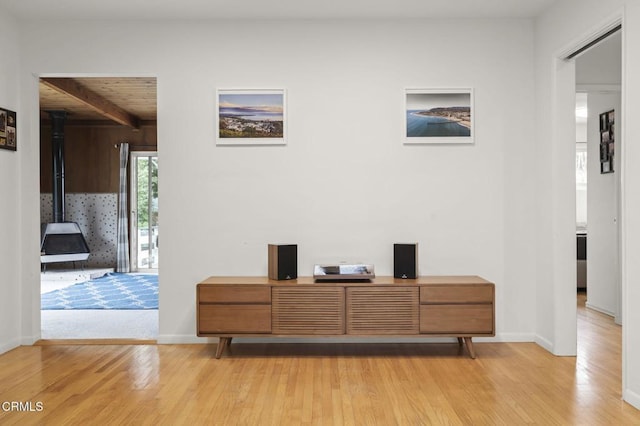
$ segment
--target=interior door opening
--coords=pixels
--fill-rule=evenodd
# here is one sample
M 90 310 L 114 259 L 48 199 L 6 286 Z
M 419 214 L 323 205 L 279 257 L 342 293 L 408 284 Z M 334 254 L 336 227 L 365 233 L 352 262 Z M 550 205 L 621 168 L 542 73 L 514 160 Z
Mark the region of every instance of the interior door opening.
M 621 31 L 617 31 L 604 39 L 576 59 L 576 118 L 576 231 L 578 238 L 578 262 L 586 263 L 586 275 L 583 283 L 586 288 L 586 306 L 592 309 L 613 317 L 620 322 L 621 288 L 619 253 L 620 237 L 619 221 L 620 211 L 621 140 L 620 135 L 621 123 L 622 43 Z M 580 236 L 586 238 L 584 253 L 580 252 Z M 578 120 L 580 108 L 584 119 L 581 126 Z M 586 171 L 581 178 L 580 168 L 581 164 Z M 584 155 L 584 163 L 579 162 Z M 581 253 L 585 259 L 580 259 Z
M 150 189 L 151 211 L 147 208 L 153 244 L 141 247 L 141 251 L 147 250 L 149 261 L 153 255 L 155 259 L 142 274 L 117 271 L 120 238 L 118 217 L 120 190 L 127 186 L 127 201 L 130 206 L 130 172 L 125 182 L 120 181 L 120 145 L 126 141 L 133 150 L 155 154 L 157 150 L 157 125 L 156 78 L 143 76 L 57 76 L 38 76 L 40 119 L 40 224 L 73 222 L 78 225 L 90 250 L 89 258 L 81 262 L 62 262 L 67 258 L 49 258 L 46 270 L 41 273 L 40 290 L 40 338 L 47 340 L 133 339 L 154 341 L 158 335 L 158 289 L 157 258 L 157 171 L 152 173 Z M 113 110 L 124 110 L 128 114 L 112 115 Z M 59 185 L 64 191 L 56 190 L 54 196 L 53 185 Z M 126 238 L 131 253 L 131 235 Z M 57 163 L 54 168 L 53 157 Z
M 577 276 L 578 304 L 582 309 L 578 316 L 605 314 L 610 317 L 612 328 L 607 331 L 595 330 L 597 334 L 606 333 L 614 339 L 621 338 L 623 348 L 625 342 L 614 323 L 622 326 L 621 234 L 621 159 L 623 154 L 621 133 L 623 116 L 621 99 L 622 87 L 622 27 L 618 26 L 616 30 L 609 32 L 575 59 L 576 107 L 576 178 L 576 198 Z M 587 326 L 582 334 L 580 327 L 577 333 L 578 353 L 583 355 L 577 362 L 587 364 L 594 361 L 590 357 L 589 348 L 596 340 Z M 623 360 L 622 377 L 625 368 Z

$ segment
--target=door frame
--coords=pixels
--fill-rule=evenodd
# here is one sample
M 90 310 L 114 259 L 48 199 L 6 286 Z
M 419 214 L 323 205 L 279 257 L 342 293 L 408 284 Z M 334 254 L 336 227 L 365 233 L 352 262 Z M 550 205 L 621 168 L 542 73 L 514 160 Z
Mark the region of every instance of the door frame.
M 617 128 L 620 139 L 616 139 L 616 154 L 620 160 L 617 172 L 620 178 L 618 205 L 618 248 L 619 300 L 621 304 L 620 315 L 623 324 L 627 324 L 626 318 L 627 267 L 626 249 L 627 245 L 626 224 L 626 182 L 625 177 L 627 173 L 625 149 L 626 145 L 626 70 L 625 55 L 626 49 L 625 34 L 624 11 L 619 11 L 611 17 L 593 26 L 576 41 L 570 43 L 554 56 L 556 68 L 553 74 L 553 106 L 555 110 L 565 112 L 564 105 L 571 105 L 565 101 L 572 98 L 575 110 L 575 61 L 567 59 L 569 55 L 606 33 L 616 26 L 621 25 L 622 43 L 622 63 L 621 108 L 620 115 L 615 118 L 623 124 Z M 554 300 L 558 313 L 554 321 L 555 340 L 552 352 L 557 355 L 569 355 L 572 350 L 576 356 L 577 338 L 577 321 L 574 309 L 576 305 L 575 277 L 567 283 L 559 279 L 554 286 Z M 575 124 L 568 120 L 558 120 L 554 125 L 555 132 L 553 157 L 561 160 L 565 159 L 565 145 L 562 136 L 573 133 L 574 138 L 563 138 L 571 140 L 571 144 L 575 147 Z M 622 326 L 622 399 L 629 402 L 633 398 L 627 390 L 628 374 L 628 327 Z M 554 197 L 565 198 L 570 195 L 561 184 L 553 192 Z M 573 264 L 568 265 L 560 263 L 554 267 L 554 272 L 560 275 Z M 574 209 L 573 214 L 574 223 L 567 235 L 571 235 L 575 227 L 575 184 L 571 189 Z M 554 220 L 560 222 L 564 213 L 554 213 Z M 553 243 L 553 249 L 559 249 L 564 241 Z M 572 292 L 564 291 L 567 285 L 571 286 Z M 568 243 L 575 247 L 575 240 L 571 239 Z M 575 148 L 571 159 L 575 158 Z M 571 179 L 576 179 L 572 174 Z

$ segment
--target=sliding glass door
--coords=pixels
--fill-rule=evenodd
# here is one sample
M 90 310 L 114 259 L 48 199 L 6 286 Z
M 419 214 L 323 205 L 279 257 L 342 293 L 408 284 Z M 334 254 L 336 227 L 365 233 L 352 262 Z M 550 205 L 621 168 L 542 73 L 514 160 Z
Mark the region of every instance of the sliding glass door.
M 131 152 L 131 226 L 132 266 L 137 270 L 159 269 L 159 238 L 158 215 L 158 161 L 156 152 Z

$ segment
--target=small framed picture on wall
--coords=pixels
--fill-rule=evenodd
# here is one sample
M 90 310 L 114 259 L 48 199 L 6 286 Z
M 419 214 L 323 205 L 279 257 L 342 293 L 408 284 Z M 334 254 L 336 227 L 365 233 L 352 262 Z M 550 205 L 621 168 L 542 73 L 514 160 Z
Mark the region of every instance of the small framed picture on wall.
M 474 112 L 473 89 L 406 89 L 404 115 L 405 120 L 404 133 L 404 144 L 468 144 L 474 142 Z
M 600 156 L 601 174 L 612 173 L 614 172 L 615 134 L 615 113 L 613 110 L 599 114 L 600 122 Z
M 16 151 L 17 147 L 16 124 L 16 112 L 2 108 L 0 108 L 0 148 L 8 150 Z
M 284 89 L 269 90 L 265 89 L 218 89 L 216 102 L 217 106 L 216 117 L 217 136 L 216 145 L 286 145 L 286 99 Z

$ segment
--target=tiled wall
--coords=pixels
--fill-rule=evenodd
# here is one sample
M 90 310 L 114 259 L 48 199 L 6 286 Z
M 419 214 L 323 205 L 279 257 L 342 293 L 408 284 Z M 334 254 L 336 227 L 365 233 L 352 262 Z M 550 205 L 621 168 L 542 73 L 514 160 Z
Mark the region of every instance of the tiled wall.
M 87 267 L 116 267 L 117 219 L 117 194 L 82 194 L 72 193 L 65 196 L 65 220 L 78 223 L 83 233 L 91 252 L 90 256 L 87 262 Z M 50 223 L 53 217 L 52 206 L 52 194 L 41 194 L 41 223 Z

